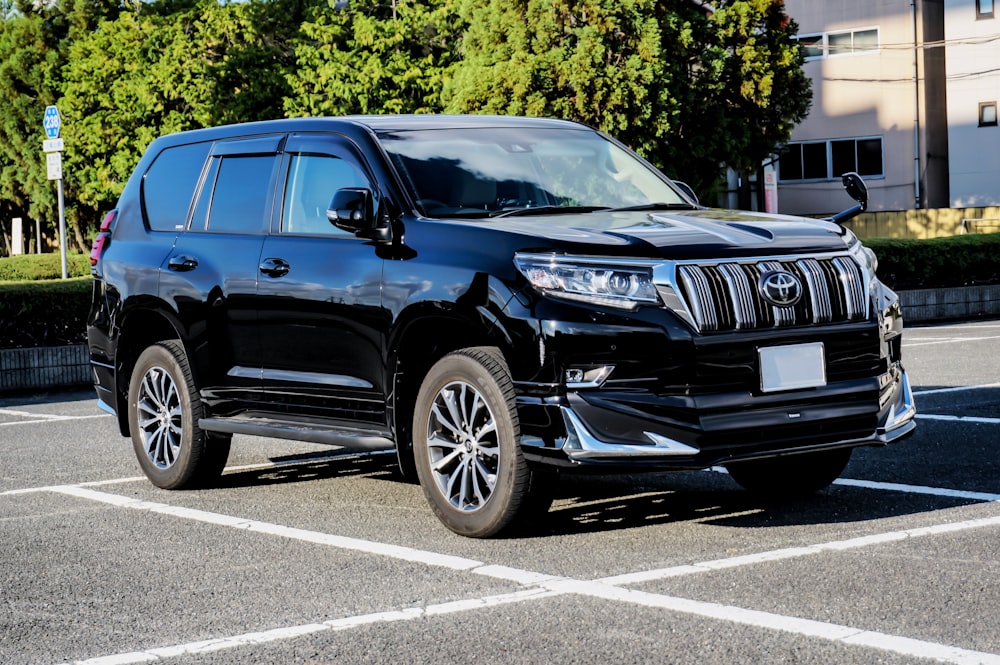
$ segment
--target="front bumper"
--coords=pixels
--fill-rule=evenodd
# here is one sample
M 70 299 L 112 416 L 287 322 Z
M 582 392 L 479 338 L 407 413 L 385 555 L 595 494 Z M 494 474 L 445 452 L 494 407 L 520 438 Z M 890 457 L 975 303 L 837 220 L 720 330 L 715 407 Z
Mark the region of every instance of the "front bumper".
M 891 444 L 908 436 L 915 430 L 915 407 L 908 376 L 898 364 L 876 379 L 847 381 L 817 389 L 761 398 L 739 393 L 666 400 L 674 405 L 657 409 L 655 396 L 634 394 L 616 395 L 607 391 L 579 392 L 551 398 L 526 398 L 519 400 L 530 424 L 544 414 L 551 423 L 543 429 L 526 426 L 521 448 L 530 462 L 582 469 L 628 471 L 700 469 L 735 461 L 836 448 Z

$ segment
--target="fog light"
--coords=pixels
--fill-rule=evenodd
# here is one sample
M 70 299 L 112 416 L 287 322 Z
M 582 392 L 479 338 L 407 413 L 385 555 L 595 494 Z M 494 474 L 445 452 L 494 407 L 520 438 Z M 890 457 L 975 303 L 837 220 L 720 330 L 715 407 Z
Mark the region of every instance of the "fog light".
M 564 376 L 566 387 L 571 389 L 592 388 L 600 387 L 608 378 L 614 369 L 613 365 L 583 368 L 579 367 L 572 367 L 565 370 Z

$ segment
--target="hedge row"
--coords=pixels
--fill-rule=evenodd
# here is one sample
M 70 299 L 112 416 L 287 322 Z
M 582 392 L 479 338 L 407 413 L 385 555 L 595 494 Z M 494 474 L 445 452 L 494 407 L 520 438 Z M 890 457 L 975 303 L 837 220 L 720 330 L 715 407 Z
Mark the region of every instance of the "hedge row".
M 884 283 L 897 290 L 952 287 L 993 284 L 1000 284 L 1000 233 L 988 234 L 972 234 L 924 240 L 906 239 L 870 239 L 863 242 L 877 254 L 879 265 L 878 276 Z
M 57 279 L 61 278 L 62 271 L 60 253 L 48 253 L 46 254 L 31 254 L 0 258 L 0 281 L 44 280 Z M 90 267 L 89 256 L 81 254 L 67 254 L 67 272 L 70 277 L 80 277 L 90 275 Z
M 86 321 L 92 297 L 93 282 L 91 277 L 77 277 L 65 280 L 42 280 L 30 282 L 0 282 L 0 348 L 21 348 L 41 346 L 56 346 L 86 342 Z
M 61 264 L 59 255 L 43 254 L 0 259 L 0 348 L 14 348 L 81 343 L 86 341 L 85 326 L 91 300 L 92 284 L 90 276 L 61 280 Z M 1000 233 L 994 234 L 975 234 L 928 240 L 878 239 L 866 240 L 865 244 L 874 250 L 879 260 L 878 274 L 884 283 L 896 290 L 1000 283 Z M 68 260 L 72 275 L 89 275 L 88 256 L 72 255 Z M 12 279 L 29 281 L 2 281 Z

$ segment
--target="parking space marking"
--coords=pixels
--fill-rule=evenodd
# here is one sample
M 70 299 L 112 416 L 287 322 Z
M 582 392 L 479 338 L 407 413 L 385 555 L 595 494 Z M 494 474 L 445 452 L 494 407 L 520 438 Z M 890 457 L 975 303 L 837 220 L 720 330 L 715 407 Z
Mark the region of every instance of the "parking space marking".
M 127 665 L 151 662 L 184 655 L 200 654 L 296 638 L 329 630 L 347 630 L 375 624 L 413 620 L 571 594 L 639 605 L 664 610 L 836 642 L 956 665 L 1000 665 L 1000 655 L 836 624 L 701 601 L 628 589 L 616 586 L 567 578 L 558 578 L 539 586 L 511 593 L 342 618 L 319 623 L 312 623 L 164 647 L 81 660 L 66 665 Z
M 1000 527 L 1000 515 L 997 516 L 874 534 L 825 543 L 780 549 L 659 569 L 626 574 L 603 578 L 595 581 L 605 584 L 620 586 L 646 582 L 701 573 L 785 560 L 824 553 L 845 551 L 906 540 L 912 538 L 955 533 L 968 530 L 993 527 Z
M 38 424 L 52 422 L 61 422 L 111 417 L 105 413 L 86 415 L 70 416 L 17 411 L 6 409 L 0 409 L 0 415 L 29 418 L 28 420 L 20 420 L 0 423 L 0 427 L 23 425 Z
M 563 580 L 545 584 L 545 588 L 609 600 L 624 602 L 750 626 L 843 643 L 848 645 L 869 647 L 902 655 L 935 660 L 956 665 L 1000 665 L 1000 655 L 972 650 L 830 623 L 719 604 L 628 589 L 595 582 L 583 582 L 576 580 Z
M 996 383 L 968 386 L 951 387 L 920 390 L 918 389 L 913 391 L 914 396 L 919 396 L 957 392 L 982 389 L 987 389 L 1000 387 L 1000 382 Z
M 985 424 L 991 424 L 993 425 L 1000 424 L 1000 418 L 979 417 L 971 416 L 937 415 L 939 414 L 917 414 L 917 419 L 955 422 L 962 423 Z
M 383 556 L 457 570 L 468 570 L 482 566 L 482 562 L 423 550 L 284 526 L 272 523 L 161 503 L 146 501 L 75 486 L 57 486 L 50 489 L 54 492 L 131 509 L 143 510 L 200 522 L 264 533 L 281 537 Z
M 908 349 L 918 347 L 934 345 L 947 344 L 958 342 L 970 342 L 1000 339 L 1000 335 L 992 335 L 990 336 L 968 337 L 963 337 L 959 336 L 945 339 L 929 339 L 926 341 L 903 341 L 903 348 Z
M 952 498 L 966 499 L 975 501 L 990 502 L 1000 501 L 1000 494 L 984 493 L 953 489 L 874 481 L 841 478 L 834 480 L 834 484 L 875 490 L 938 496 Z
M 155 661 L 185 655 L 202 654 L 241 647 L 285 640 L 330 630 L 335 631 L 347 630 L 374 624 L 413 620 L 425 617 L 457 613 L 501 605 L 557 596 L 563 593 L 536 587 L 515 592 L 477 598 L 336 619 L 318 623 L 312 623 L 195 642 L 75 661 L 71 665 L 128 665 Z
M 423 616 L 473 610 L 505 602 L 519 602 L 567 593 L 611 600 L 812 637 L 958 665 L 1000 665 L 999 655 L 830 623 L 629 589 L 625 585 L 677 576 L 714 571 L 901 541 L 911 538 L 954 533 L 972 529 L 1000 527 L 1000 515 L 877 534 L 816 545 L 789 548 L 681 566 L 585 581 L 503 566 L 485 564 L 476 560 L 406 547 L 307 530 L 223 514 L 141 500 L 71 485 L 49 487 L 49 491 L 126 508 L 141 510 L 228 527 L 457 570 L 512 582 L 526 587 L 516 593 L 465 600 L 285 628 L 79 661 L 76 665 L 120 665 L 153 661 L 172 656 L 227 649 L 296 637 L 332 628 L 347 629 L 384 621 L 410 620 Z

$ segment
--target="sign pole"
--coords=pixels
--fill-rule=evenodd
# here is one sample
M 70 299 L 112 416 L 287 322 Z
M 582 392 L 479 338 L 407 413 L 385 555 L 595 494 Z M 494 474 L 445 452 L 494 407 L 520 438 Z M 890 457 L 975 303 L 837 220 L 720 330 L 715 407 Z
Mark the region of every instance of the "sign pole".
M 60 240 L 61 262 L 62 279 L 68 279 L 67 255 L 66 232 L 66 226 L 64 208 L 64 196 L 63 179 L 60 177 L 57 181 L 57 190 Z
M 58 212 L 59 218 L 59 239 L 61 259 L 62 279 L 68 279 L 66 231 L 62 166 L 62 159 L 63 141 L 59 136 L 61 129 L 61 117 L 56 106 L 51 105 L 46 107 L 43 117 L 43 125 L 47 138 L 43 143 L 43 149 L 46 154 L 48 174 L 48 179 L 57 181 Z

